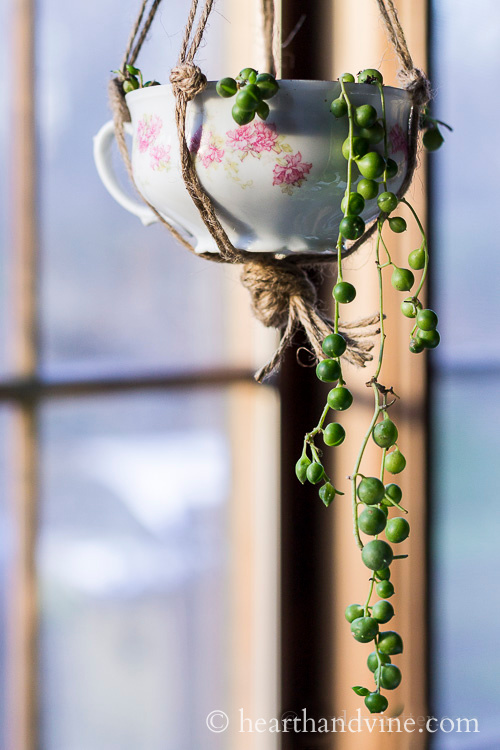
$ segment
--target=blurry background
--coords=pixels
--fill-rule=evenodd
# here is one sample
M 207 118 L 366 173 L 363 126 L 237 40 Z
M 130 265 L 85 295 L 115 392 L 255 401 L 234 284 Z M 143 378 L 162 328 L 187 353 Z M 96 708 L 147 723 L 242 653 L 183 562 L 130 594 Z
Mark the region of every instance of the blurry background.
M 205 718 L 211 710 L 238 702 L 252 710 L 256 676 L 265 668 L 269 683 L 256 698 L 272 706 L 276 688 L 276 570 L 277 404 L 273 389 L 256 387 L 252 372 L 274 337 L 259 333 L 259 344 L 236 273 L 189 256 L 159 225 L 148 231 L 110 199 L 95 172 L 91 138 L 110 117 L 106 88 L 111 69 L 118 66 L 138 8 L 135 2 L 76 3 L 66 6 L 58 0 L 24 3 L 2 3 L 0 25 L 2 61 L 11 83 L 2 89 L 2 164 L 1 226 L 2 298 L 0 373 L 7 382 L 19 376 L 51 388 L 54 397 L 38 399 L 37 408 L 1 406 L 1 500 L 2 650 L 0 704 L 0 747 L 72 750 L 220 748 L 220 739 L 206 729 Z M 140 63 L 145 75 L 165 81 L 176 60 L 189 4 L 186 0 L 160 11 Z M 216 10 L 199 57 L 210 78 L 224 74 L 228 21 Z M 15 595 L 35 584 L 39 599 L 38 615 Z M 269 425 L 259 445 L 253 444 L 261 411 Z M 24 163 L 34 136 L 37 150 L 36 169 Z M 29 69 L 23 97 L 16 91 L 24 68 Z M 36 190 L 36 217 L 28 204 L 33 182 Z M 29 131 L 30 103 L 34 102 L 35 133 Z M 261 505 L 267 507 L 264 531 L 257 516 Z M 253 467 L 251 479 L 238 465 L 244 459 Z M 264 546 L 255 562 L 255 535 Z M 25 255 L 14 256 L 12 237 Z M 37 268 L 34 281 L 27 272 L 30 262 Z M 36 628 L 37 645 L 30 640 L 30 627 Z M 30 537 L 36 522 L 36 541 Z
M 432 299 L 439 311 L 443 342 L 430 359 L 431 412 L 430 417 L 430 571 L 432 655 L 431 694 L 435 715 L 479 716 L 481 734 L 462 739 L 457 735 L 435 737 L 435 748 L 497 748 L 500 743 L 499 691 L 496 628 L 487 625 L 500 619 L 500 596 L 494 573 L 497 561 L 495 533 L 500 527 L 500 509 L 496 484 L 496 467 L 500 452 L 500 299 L 497 290 L 500 273 L 500 245 L 495 222 L 496 170 L 500 168 L 500 153 L 480 133 L 498 107 L 496 96 L 491 98 L 500 59 L 500 6 L 492 0 L 479 0 L 473 7 L 447 0 L 432 0 L 430 21 L 432 82 L 436 93 L 435 115 L 455 127 L 444 148 L 431 158 L 430 229 L 435 248 Z
M 277 748 L 275 736 L 211 735 L 204 723 L 209 710 L 244 707 L 249 716 L 277 716 L 288 706 L 286 681 L 301 688 L 314 673 L 304 641 L 293 640 L 294 622 L 305 616 L 314 642 L 315 613 L 300 614 L 300 587 L 311 588 L 324 557 L 301 559 L 301 547 L 294 547 L 300 580 L 287 575 L 292 533 L 279 518 L 280 460 L 301 450 L 292 435 L 278 432 L 303 376 L 291 358 L 282 380 L 261 388 L 253 384 L 252 372 L 272 348 L 274 337 L 253 323 L 235 272 L 191 257 L 159 225 L 145 229 L 109 197 L 97 178 L 91 154 L 92 137 L 109 116 L 106 100 L 107 72 L 118 66 L 137 3 L 36 1 L 34 11 L 28 0 L 8 0 L 0 6 L 0 62 L 5 82 L 0 88 L 0 375 L 0 745 L 8 750 L 167 750 Z M 416 454 L 420 477 L 410 482 L 417 509 L 412 576 L 402 573 L 404 621 L 422 648 L 408 654 L 409 683 L 403 689 L 407 709 L 454 717 L 478 717 L 481 734 L 434 734 L 431 748 L 496 749 L 500 744 L 496 635 L 500 604 L 494 577 L 499 514 L 493 470 L 499 453 L 499 297 L 494 286 L 499 264 L 492 199 L 499 157 L 489 130 L 495 121 L 494 85 L 499 55 L 500 8 L 491 0 L 480 0 L 473 6 L 433 0 L 428 8 L 429 60 L 436 97 L 434 113 L 455 127 L 442 150 L 429 159 L 429 223 L 433 254 L 431 305 L 439 311 L 442 345 L 429 357 L 428 492 L 426 497 L 424 456 Z M 337 76 L 345 67 L 371 65 L 394 69 L 393 55 L 377 22 L 373 0 L 316 0 L 306 11 L 325 27 L 317 76 Z M 217 4 L 198 61 L 212 80 L 252 62 L 259 21 L 254 7 L 227 0 Z M 165 81 L 175 62 L 189 3 L 183 0 L 161 10 L 139 61 L 146 77 Z M 333 655 L 323 637 L 330 684 L 324 707 L 338 713 L 350 705 L 342 665 L 357 675 L 358 663 L 343 627 L 324 613 L 332 629 Z M 345 560 L 338 544 L 327 552 L 328 593 L 318 587 L 317 597 L 344 611 Z M 398 3 L 415 39 L 425 39 L 425 1 Z M 290 69 L 320 54 L 300 38 L 286 52 Z M 426 737 L 383 738 L 384 748 L 425 747 Z M 377 59 L 365 59 L 359 47 L 363 33 L 378 35 Z M 424 409 L 405 429 L 420 442 L 425 430 Z M 291 29 L 303 13 L 300 3 L 282 3 Z M 413 369 L 419 399 L 426 389 L 422 363 Z M 330 518 L 318 514 L 317 534 L 332 531 Z M 283 510 L 294 505 L 281 478 Z M 338 516 L 334 531 L 352 542 Z M 421 201 L 424 171 L 412 191 Z M 358 738 L 341 738 L 334 747 L 347 748 Z M 371 737 L 362 748 L 380 748 L 380 738 Z M 38 591 L 39 611 L 32 611 L 33 587 Z M 30 129 L 30 106 L 35 106 L 36 131 Z M 415 64 L 425 65 L 423 40 Z M 363 257 L 350 273 L 364 272 Z M 420 561 L 427 549 L 428 572 Z M 297 488 L 297 502 L 309 513 Z M 325 31 L 334 27 L 334 45 Z M 353 64 L 341 46 L 352 49 Z

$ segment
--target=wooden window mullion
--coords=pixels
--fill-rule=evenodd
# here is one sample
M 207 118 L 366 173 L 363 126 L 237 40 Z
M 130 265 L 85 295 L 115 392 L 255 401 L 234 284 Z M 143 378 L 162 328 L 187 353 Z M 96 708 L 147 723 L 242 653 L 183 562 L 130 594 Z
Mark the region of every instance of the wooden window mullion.
M 12 355 L 16 376 L 28 379 L 34 377 L 37 369 L 38 345 L 36 274 L 38 239 L 37 214 L 37 156 L 35 114 L 35 0 L 18 0 L 12 3 L 12 63 L 15 74 L 11 91 L 12 133 L 10 170 L 12 231 L 11 262 L 13 285 L 10 314 L 15 348 Z M 37 700 L 38 628 L 36 563 L 35 559 L 37 518 L 37 414 L 34 400 L 27 400 L 14 407 L 13 450 L 13 509 L 15 540 L 11 574 L 10 630 L 9 635 L 8 746 L 21 750 L 36 750 L 38 718 Z

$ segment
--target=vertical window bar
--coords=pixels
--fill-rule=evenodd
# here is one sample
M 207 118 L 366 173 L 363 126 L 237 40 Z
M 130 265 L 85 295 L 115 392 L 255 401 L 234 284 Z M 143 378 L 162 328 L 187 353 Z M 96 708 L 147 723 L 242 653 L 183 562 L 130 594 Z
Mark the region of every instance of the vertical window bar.
M 281 482 L 281 714 L 292 719 L 295 715 L 301 719 L 304 707 L 308 717 L 317 721 L 323 717 L 333 715 L 332 676 L 333 667 L 331 599 L 332 593 L 332 569 L 331 540 L 333 536 L 333 514 L 327 511 L 318 495 L 318 486 L 299 485 L 293 468 L 302 451 L 304 434 L 313 427 L 324 406 L 325 390 L 317 380 L 314 369 L 298 367 L 295 350 L 290 348 L 280 371 L 282 477 Z M 282 52 L 283 77 L 295 79 L 321 79 L 328 76 L 321 53 L 326 38 L 325 29 L 328 10 L 326 0 L 315 0 L 306 4 L 297 0 L 282 0 L 282 36 L 286 44 Z M 319 746 L 313 735 L 295 732 L 292 724 L 280 736 L 282 750 Z M 308 347 L 308 343 L 299 332 L 294 339 L 294 345 Z M 331 298 L 325 286 L 324 298 L 326 305 Z
M 37 242 L 37 161 L 35 115 L 35 51 L 34 46 L 35 0 L 17 0 L 12 5 L 12 43 L 13 85 L 11 90 L 12 124 L 12 143 L 10 173 L 11 189 L 13 296 L 11 307 L 14 350 L 12 354 L 17 375 L 27 378 L 34 377 L 37 365 L 36 276 Z M 37 459 L 36 416 L 34 402 L 26 401 L 15 409 L 14 454 L 16 460 L 13 505 L 16 534 L 11 580 L 11 611 L 9 687 L 9 710 L 8 745 L 19 750 L 35 750 L 37 742 L 37 610 L 35 553 L 37 517 L 36 509 Z

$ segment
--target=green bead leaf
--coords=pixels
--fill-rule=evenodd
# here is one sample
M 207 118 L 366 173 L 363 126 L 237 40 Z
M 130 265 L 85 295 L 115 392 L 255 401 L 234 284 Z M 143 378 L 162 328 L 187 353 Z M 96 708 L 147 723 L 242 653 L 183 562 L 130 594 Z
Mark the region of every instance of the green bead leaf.
M 357 695 L 362 696 L 366 696 L 370 694 L 370 692 L 367 688 L 360 686 L 353 686 L 352 689 Z
M 331 504 L 334 499 L 336 494 L 336 490 L 331 484 L 328 480 L 319 490 L 319 495 L 325 506 L 327 507 Z

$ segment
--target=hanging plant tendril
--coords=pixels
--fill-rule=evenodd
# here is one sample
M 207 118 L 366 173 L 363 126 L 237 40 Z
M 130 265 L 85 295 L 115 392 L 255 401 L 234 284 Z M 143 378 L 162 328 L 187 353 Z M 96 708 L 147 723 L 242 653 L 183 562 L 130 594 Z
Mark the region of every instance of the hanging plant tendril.
M 397 474 L 404 470 L 406 461 L 398 446 L 398 429 L 387 413 L 398 398 L 392 387 L 379 382 L 384 356 L 386 339 L 384 309 L 384 269 L 392 268 L 391 284 L 396 291 L 411 291 L 416 281 L 411 269 L 397 267 L 382 235 L 386 225 L 396 234 L 406 230 L 406 220 L 392 213 L 401 203 L 408 208 L 421 233 L 421 246 L 409 255 L 408 263 L 413 270 L 423 270 L 414 294 L 403 301 L 401 308 L 404 316 L 416 319 L 410 333 L 410 351 L 417 353 L 438 345 L 437 316 L 432 310 L 424 309 L 419 297 L 428 274 L 429 253 L 426 233 L 414 208 L 405 198 L 399 199 L 390 189 L 390 182 L 397 172 L 389 157 L 385 96 L 381 73 L 371 68 L 358 74 L 358 83 L 369 83 L 377 86 L 380 97 L 380 119 L 370 105 L 354 106 L 345 86 L 355 80 L 349 73 L 340 76 L 341 95 L 331 103 L 331 112 L 338 119 L 347 116 L 348 134 L 341 150 L 347 161 L 346 187 L 341 206 L 343 217 L 340 223 L 337 244 L 338 261 L 336 282 L 333 290 L 334 306 L 334 332 L 324 339 L 322 346 L 326 358 L 318 363 L 316 370 L 317 378 L 333 385 L 316 428 L 305 435 L 302 454 L 295 468 L 300 482 L 325 483 L 318 492 L 327 506 L 341 493 L 325 472 L 321 451 L 314 442 L 320 434 L 327 446 L 339 446 L 345 439 L 344 427 L 334 422 L 324 426 L 330 411 L 343 411 L 351 406 L 353 399 L 343 376 L 341 359 L 347 344 L 339 332 L 340 305 L 350 303 L 356 296 L 356 289 L 343 279 L 342 256 L 346 239 L 356 239 L 366 231 L 361 214 L 366 200 L 376 198 L 380 212 L 376 222 L 375 263 L 378 284 L 380 335 L 378 356 L 375 370 L 367 385 L 373 391 L 374 411 L 361 443 L 350 479 L 353 533 L 364 563 L 372 572 L 364 605 L 352 604 L 347 607 L 345 615 L 355 639 L 361 642 L 373 641 L 375 649 L 368 659 L 368 667 L 374 674 L 375 686 L 373 690 L 360 686 L 352 687 L 373 714 L 385 711 L 389 703 L 381 691 L 395 689 L 401 682 L 401 673 L 390 657 L 403 651 L 401 635 L 393 631 L 380 631 L 380 626 L 390 621 L 394 614 L 394 607 L 388 600 L 395 592 L 389 579 L 391 562 L 408 556 L 394 554 L 391 544 L 398 544 L 407 538 L 411 528 L 404 516 L 388 517 L 392 507 L 407 515 L 407 510 L 401 505 L 402 493 L 398 484 L 384 484 L 386 473 Z M 364 476 L 362 464 L 370 437 L 382 449 L 379 477 Z M 382 141 L 383 155 L 369 148 L 371 129 L 376 129 L 371 142 Z M 356 163 L 363 177 L 353 193 L 353 169 Z M 373 538 L 364 544 L 360 532 Z M 372 604 L 373 591 L 381 598 Z M 361 125 L 366 138 L 359 135 Z M 387 541 L 379 538 L 383 531 Z

